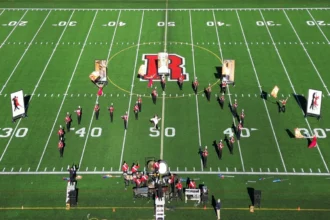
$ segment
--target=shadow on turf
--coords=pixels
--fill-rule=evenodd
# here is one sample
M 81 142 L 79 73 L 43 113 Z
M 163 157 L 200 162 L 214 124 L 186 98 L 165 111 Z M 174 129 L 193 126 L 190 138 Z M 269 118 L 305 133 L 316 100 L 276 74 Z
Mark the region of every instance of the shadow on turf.
M 305 116 L 306 114 L 307 101 L 306 98 L 304 96 L 296 94 L 293 94 L 294 97 L 297 103 L 303 111 L 304 113 Z
M 222 156 L 220 151 L 219 150 L 217 145 L 216 140 L 214 140 L 212 146 L 213 146 L 218 157 L 218 159 L 221 159 Z
M 260 97 L 261 95 L 261 98 L 267 101 L 268 93 L 266 91 L 262 91 Z
M 217 79 L 221 79 L 222 73 L 222 66 L 217 66 L 219 67 L 215 67 L 216 71 L 216 73 L 214 73 L 215 78 Z
M 252 206 L 254 206 L 254 188 L 250 187 L 247 187 L 247 191 L 251 202 Z
M 211 204 L 214 210 L 215 214 L 216 215 L 217 215 L 216 208 L 216 200 L 214 195 L 212 195 L 212 197 Z
M 291 129 L 285 129 L 287 133 L 290 138 L 295 138 L 295 135 L 289 130 Z
M 24 98 L 24 105 L 26 114 L 27 114 L 29 105 L 29 102 L 31 98 L 31 95 L 26 95 Z
M 233 154 L 233 149 L 231 149 L 231 144 L 230 146 L 229 140 L 227 136 L 226 134 L 224 140 L 226 144 L 228 149 L 229 149 L 230 153 Z

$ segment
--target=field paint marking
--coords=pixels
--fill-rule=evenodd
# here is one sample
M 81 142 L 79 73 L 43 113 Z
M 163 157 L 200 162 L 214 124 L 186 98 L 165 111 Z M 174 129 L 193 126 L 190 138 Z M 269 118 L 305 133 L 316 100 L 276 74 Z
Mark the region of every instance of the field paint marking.
M 300 44 L 303 48 L 313 67 L 319 77 L 319 78 L 321 81 L 324 87 L 327 92 L 327 93 L 330 97 L 330 93 L 319 72 L 313 61 L 304 45 L 301 40 L 292 23 L 286 12 L 283 10 L 284 13 L 292 28 L 296 35 L 296 36 L 298 39 L 300 43 Z M 318 24 L 317 26 L 319 27 Z
M 195 63 L 195 59 L 194 48 L 193 44 L 194 44 L 193 40 L 192 23 L 192 19 L 191 12 L 189 9 L 190 30 L 191 39 L 192 49 L 192 58 L 193 64 L 194 80 L 196 76 Z M 198 129 L 199 147 L 201 149 L 202 149 L 201 136 L 200 126 L 199 109 L 199 104 L 197 96 L 195 94 L 196 106 L 197 123 Z M 200 158 L 201 166 L 202 172 L 203 170 L 203 163 L 202 158 Z
M 127 8 L 122 8 L 124 9 L 118 8 L 111 9 L 97 8 L 17 8 L 3 7 L 5 8 L 0 8 L 0 9 L 9 10 L 33 10 L 37 11 L 41 10 L 68 11 L 74 10 L 79 11 L 87 11 L 85 10 L 92 11 L 98 10 L 103 11 L 165 11 L 163 10 L 172 11 L 185 11 L 189 10 L 194 11 L 208 11 L 212 10 L 223 11 L 230 11 L 237 10 L 243 11 L 270 10 L 278 10 L 276 11 L 283 10 L 308 10 L 306 9 L 315 10 L 330 10 L 330 7 L 306 7 L 280 8 L 166 8 L 168 9 L 160 8 L 147 9 Z
M 33 92 L 31 93 L 33 94 L 35 93 L 41 80 L 42 79 L 44 74 L 45 74 L 46 70 L 47 69 L 50 62 L 56 50 L 58 45 L 56 45 L 46 64 L 38 81 L 34 88 Z M 13 138 L 20 123 L 22 119 L 23 118 L 20 118 L 15 127 L 11 137 L 10 138 L 4 150 L 0 159 L 0 163 L 1 162 L 6 151 L 8 147 L 11 142 L 12 138 Z M 59 42 L 63 36 L 67 27 L 67 25 L 62 32 L 58 41 Z M 29 102 L 29 106 L 31 102 L 33 97 L 32 95 Z M 69 19 L 71 19 L 74 13 L 74 11 L 73 11 Z
M 161 140 L 160 153 L 160 157 L 161 161 L 163 159 L 164 145 L 164 129 L 165 113 L 165 91 L 163 91 L 162 94 L 162 116 L 161 121 L 162 119 L 161 126 Z
M 218 44 L 219 46 L 219 50 L 221 58 L 222 61 L 223 59 L 223 55 L 222 50 L 220 44 L 220 39 L 218 31 L 217 25 L 215 25 L 215 29 L 217 37 Z M 239 152 L 242 165 L 243 172 L 244 171 L 245 171 L 244 163 L 242 154 L 240 145 L 240 141 L 238 139 L 237 142 Z M 214 22 L 216 22 L 216 18 L 215 15 L 214 10 L 212 10 Z M 233 121 L 235 128 L 236 126 L 236 122 L 234 116 L 232 116 Z M 230 105 L 232 106 L 232 103 L 231 96 L 228 96 L 229 98 Z M 228 93 L 230 93 L 230 90 L 228 85 L 227 90 L 228 88 Z M 237 14 L 237 11 L 236 12 Z
M 136 55 L 134 67 L 132 79 L 130 94 L 132 94 L 133 90 L 134 86 L 136 69 L 138 60 L 138 55 L 140 46 L 140 42 L 142 30 L 144 18 L 144 10 L 142 13 L 140 27 L 138 41 L 138 45 L 136 51 Z M 127 122 L 127 129 L 124 129 L 124 134 L 122 148 L 120 162 L 119 167 L 119 171 L 121 168 L 121 167 L 123 160 L 123 156 L 125 147 L 127 131 L 129 122 L 129 119 Z M 131 95 L 129 99 L 128 108 L 127 113 L 128 111 L 128 116 L 130 115 L 130 111 L 132 99 L 132 95 Z
M 36 37 L 43 26 L 45 22 L 49 16 L 51 12 L 50 10 L 49 12 L 45 18 L 41 25 L 32 39 L 28 45 L 28 46 L 25 50 L 21 57 L 14 68 L 7 80 L 0 91 L 0 95 L 2 93 L 9 81 L 19 65 L 22 60 L 32 44 L 32 43 Z
M 180 171 L 178 170 L 174 172 L 177 174 L 187 175 L 189 174 L 194 175 L 192 174 L 204 175 L 216 175 L 220 174 L 224 175 L 228 174 L 233 175 L 254 175 L 258 176 L 263 175 L 286 176 L 323 176 L 330 177 L 330 173 L 325 173 L 293 172 L 241 172 L 225 171 L 221 172 L 217 171 Z M 4 172 L 0 172 L 0 175 L 66 175 L 69 173 L 66 171 L 53 171 L 55 172 L 49 171 L 30 171 L 32 172 L 26 171 L 22 171 L 20 172 L 16 171 L 10 172 L 12 171 L 2 171 Z M 104 174 L 121 175 L 123 171 L 77 171 L 78 174 L 82 175 L 86 174 L 87 175 L 92 174 L 97 175 Z M 62 169 L 60 170 L 63 170 L 63 166 Z
M 277 137 L 276 136 L 272 121 L 270 116 L 269 112 L 265 99 L 263 99 L 264 106 L 266 110 L 267 114 L 275 140 L 277 147 L 282 163 L 283 167 L 285 172 L 287 172 L 287 169 L 281 152 Z M 257 81 L 260 92 L 261 95 L 262 91 L 261 86 L 259 79 L 257 71 L 255 67 L 254 61 L 252 57 L 252 55 L 250 49 L 248 45 L 246 45 L 247 49 L 250 59 Z M 247 42 L 247 40 L 242 26 L 241 21 L 237 10 L 236 13 L 239 22 L 243 37 L 245 42 Z
M 18 25 L 25 16 L 29 10 L 27 10 L 20 19 L 17 23 L 17 25 L 15 25 L 15 26 L 11 31 L 6 38 L 2 43 L 0 46 L 1 49 L 2 47 L 11 35 L 19 25 Z
M 167 52 L 167 38 L 168 22 L 168 9 L 167 11 L 168 7 L 168 0 L 166 0 L 166 4 L 165 17 L 165 24 L 164 39 L 164 52 Z
M 112 49 L 112 47 L 115 37 L 117 29 L 119 23 L 119 19 L 121 14 L 121 10 L 118 14 L 118 16 L 114 32 L 112 38 L 109 48 L 109 50 L 107 56 L 107 61 L 109 60 Z M 92 114 L 91 120 L 90 122 L 86 139 L 84 145 L 83 150 L 79 164 L 79 167 L 81 167 L 82 160 L 84 155 L 84 153 L 87 143 L 89 136 L 92 123 L 93 121 L 94 111 L 93 109 Z M 99 97 L 98 95 L 95 102 L 98 102 Z M 88 168 L 88 166 L 86 169 L 87 172 Z M 93 22 L 94 24 L 94 19 Z
M 308 9 L 305 11 L 307 11 L 312 19 L 315 23 L 318 28 L 326 40 L 329 45 L 330 43 L 328 39 L 320 27 L 318 23 L 314 18 Z
M 274 44 L 273 45 L 275 50 L 278 56 L 284 71 L 286 74 L 292 89 L 295 95 L 296 94 L 297 94 L 295 90 L 294 86 L 292 83 L 291 79 L 285 66 L 281 56 L 278 50 L 276 45 Z M 319 148 L 318 144 L 317 143 L 317 148 L 318 150 L 325 167 L 327 171 L 328 173 L 329 171 L 328 167 Z M 313 134 L 311 127 L 307 119 L 308 118 L 304 118 L 308 127 L 309 127 L 310 134 Z M 265 26 L 270 37 L 273 43 L 274 43 L 274 41 L 272 36 L 267 25 Z M 304 115 L 304 110 L 303 112 L 302 106 L 299 100 L 297 100 L 299 105 L 301 109 L 302 114 Z M 259 11 L 264 22 L 265 22 L 265 19 L 260 9 Z
M 0 16 L 4 13 L 5 9 L 1 11 Z
M 64 95 L 61 103 L 57 114 L 55 119 L 51 130 L 46 143 L 43 151 L 38 164 L 36 171 L 38 171 L 39 168 L 48 145 L 51 137 L 53 133 L 54 129 L 60 113 L 62 109 L 64 102 L 67 96 L 65 95 Z M 74 76 L 76 72 L 81 57 L 85 47 L 85 45 L 83 45 L 74 69 L 71 77 L 69 81 L 68 85 L 64 94 L 67 94 Z M 87 35 L 85 39 L 85 43 L 86 42 L 88 38 L 94 22 L 98 12 L 97 10 L 94 16 L 94 17 Z M 65 28 L 65 29 L 67 28 L 69 23 L 71 20 L 73 13 L 69 19 Z M 57 46 L 59 44 L 56 44 L 56 48 Z

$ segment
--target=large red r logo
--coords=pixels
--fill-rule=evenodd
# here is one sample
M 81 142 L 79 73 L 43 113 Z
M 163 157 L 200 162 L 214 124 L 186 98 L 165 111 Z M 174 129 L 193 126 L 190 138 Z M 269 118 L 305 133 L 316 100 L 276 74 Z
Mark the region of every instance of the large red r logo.
M 169 81 L 176 81 L 181 75 L 182 74 L 184 78 L 185 81 L 189 80 L 189 75 L 185 71 L 185 66 L 184 68 L 185 63 L 185 59 L 182 57 L 176 54 L 169 54 L 168 59 L 169 57 L 169 62 L 170 76 L 168 80 Z M 153 75 L 153 80 L 160 80 L 160 76 L 158 74 L 158 65 L 157 67 L 158 59 L 158 55 L 156 54 L 144 54 L 143 56 L 143 60 L 145 60 L 146 71 L 146 75 L 142 79 L 145 80 L 150 79 Z

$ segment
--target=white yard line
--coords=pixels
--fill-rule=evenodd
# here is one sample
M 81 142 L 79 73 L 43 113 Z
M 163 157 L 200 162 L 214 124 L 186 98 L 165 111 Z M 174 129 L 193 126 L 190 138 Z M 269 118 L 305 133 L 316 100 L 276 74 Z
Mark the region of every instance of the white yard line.
M 142 31 L 144 16 L 144 10 L 142 13 L 140 27 L 138 41 L 138 45 L 136 51 L 136 56 L 135 61 L 134 68 L 132 76 L 132 81 L 130 93 L 130 97 L 128 107 L 127 113 L 128 111 L 128 116 L 130 115 L 130 111 L 132 98 L 133 94 L 134 83 L 136 76 L 136 70 L 138 58 L 138 54 L 139 52 L 141 35 Z M 125 128 L 124 133 L 122 148 L 121 155 L 120 159 L 119 170 L 121 170 L 122 163 L 123 161 L 123 157 L 125 146 L 126 141 L 127 129 L 126 129 Z M 127 122 L 127 128 L 128 128 L 129 119 Z
M 164 36 L 164 52 L 167 52 L 167 37 L 168 21 L 168 11 L 169 10 L 165 10 L 165 29 L 164 33 L 165 31 Z M 166 0 L 166 9 L 168 8 L 168 0 Z
M 190 29 L 190 34 L 192 47 L 192 56 L 193 66 L 194 80 L 196 76 L 195 63 L 194 45 L 193 37 L 192 26 L 192 21 L 191 12 L 189 9 L 189 13 Z M 197 95 L 195 95 L 196 105 L 196 109 L 197 123 L 198 131 L 199 147 L 202 148 L 201 135 L 200 126 L 199 109 L 199 104 Z M 201 166 L 202 172 L 203 170 L 203 163 L 202 158 L 200 158 Z
M 43 21 L 41 25 L 32 39 L 28 45 L 28 46 L 25 50 L 21 57 L 14 68 L 7 80 L 0 91 L 0 95 L 2 93 L 9 81 L 19 65 L 22 60 L 32 44 L 32 43 L 36 37 L 43 26 L 45 22 L 49 16 L 51 12 L 50 10 L 49 12 Z
M 45 153 L 51 137 L 53 134 L 53 132 L 59 116 L 61 112 L 63 105 L 67 96 L 68 95 L 64 95 L 55 119 L 51 130 L 45 145 L 41 156 L 37 166 L 36 171 L 38 171 L 43 158 Z M 69 89 L 71 85 L 71 83 L 75 74 L 83 52 L 88 38 L 97 14 L 98 12 L 97 10 L 95 14 L 95 15 L 87 35 L 85 39 L 84 43 L 78 58 L 74 69 L 70 79 L 68 85 L 64 94 L 67 94 Z M 72 13 L 69 19 L 68 24 L 70 22 L 73 15 L 73 13 Z M 67 28 L 68 26 L 64 27 Z
M 82 162 L 84 155 L 84 154 L 87 144 L 89 137 L 92 124 L 93 120 L 94 113 L 94 109 L 93 109 L 91 118 L 88 129 L 84 145 L 81 157 L 79 163 L 79 167 L 81 167 Z M 119 11 L 117 19 L 116 24 L 112 38 L 108 52 L 107 57 L 107 61 L 109 60 L 112 49 L 113 44 L 117 30 L 117 26 L 118 27 L 121 14 L 121 11 Z M 95 103 L 98 102 L 99 96 L 97 96 Z M 94 24 L 94 19 L 93 22 Z
M 284 13 L 293 30 L 295 33 L 295 34 L 299 41 L 301 46 L 302 46 L 314 69 L 319 77 L 319 78 L 321 81 L 327 93 L 327 95 L 329 95 L 330 97 L 330 93 L 319 72 L 313 61 L 310 56 L 308 52 L 300 38 L 293 25 L 290 19 L 284 9 L 283 11 Z M 261 11 L 260 12 L 261 14 Z M 268 27 L 267 28 L 268 30 Z
M 222 171 L 175 171 L 176 174 L 185 175 L 220 175 L 218 174 L 224 175 L 224 178 L 226 178 L 226 175 L 255 176 L 257 180 L 260 176 L 260 175 L 271 176 L 320 176 L 329 177 L 330 175 L 329 173 L 313 173 L 307 172 L 309 173 L 303 172 L 242 172 Z M 32 172 L 26 171 L 20 171 L 22 172 L 16 171 L 8 172 L 2 171 L 4 172 L 0 172 L 0 175 L 66 175 L 69 173 L 66 171 L 30 171 Z M 123 171 L 78 171 L 79 176 L 80 175 L 109 175 L 107 174 L 116 175 L 121 175 Z
M 309 14 L 312 19 L 315 23 L 318 28 L 326 40 L 329 45 L 330 43 L 328 39 L 320 27 L 318 23 L 314 18 L 310 12 L 309 10 L 306 10 Z
M 96 11 L 94 10 L 103 11 L 161 11 L 165 10 L 170 11 L 189 11 L 187 10 L 196 11 L 209 11 L 213 10 L 222 11 L 231 11 L 235 10 L 246 11 L 267 10 L 278 10 L 276 11 L 283 10 L 308 10 L 306 9 L 313 10 L 330 10 L 330 7 L 299 7 L 297 8 L 170 8 L 166 9 L 162 8 L 142 9 L 136 8 L 114 8 L 110 9 L 102 8 L 0 8 L 0 9 L 4 9 L 9 11 L 12 10 L 36 10 L 34 11 L 42 10 L 46 10 L 69 11 L 73 10 L 78 11 Z
M 220 55 L 221 56 L 221 60 L 223 60 L 223 56 L 222 51 L 220 44 L 221 44 L 218 32 L 217 24 L 216 26 L 215 24 L 215 28 L 218 42 Z M 238 139 L 237 142 L 239 152 L 242 165 L 243 172 L 244 170 L 245 172 L 245 169 L 243 157 L 241 151 L 240 142 Z M 212 10 L 213 14 L 213 19 L 215 23 L 216 24 L 216 20 L 214 10 Z M 232 116 L 233 121 L 235 128 L 236 126 L 236 122 L 234 116 Z M 231 96 L 228 96 L 229 98 L 230 105 L 232 106 L 232 103 Z M 228 88 L 228 93 L 230 93 L 230 89 L 228 85 L 227 90 Z
M 5 9 L 3 9 L 0 14 L 0 16 L 4 13 Z
M 2 47 L 11 35 L 19 25 L 18 25 L 22 20 L 29 10 L 26 10 L 26 11 L 17 23 L 17 24 L 11 31 L 6 38 L 2 43 L 0 46 L 1 49 Z
M 283 167 L 285 172 L 287 172 L 287 169 L 281 152 L 277 137 L 276 136 L 275 131 L 269 112 L 265 99 L 263 99 L 264 106 L 266 110 L 269 121 L 277 147 L 282 163 Z M 260 95 L 262 91 L 261 87 L 262 87 L 260 83 L 257 71 L 255 67 L 255 66 L 249 46 L 246 43 L 247 50 L 249 54 L 250 59 L 257 81 L 260 92 Z M 247 42 L 247 40 L 242 26 L 241 21 L 237 10 L 236 12 L 237 16 L 240 26 L 245 42 Z
M 267 25 L 265 26 L 270 37 L 273 43 L 274 48 L 280 60 L 282 66 L 285 72 L 290 83 L 292 89 L 295 95 L 297 94 L 295 89 L 292 83 L 291 79 L 285 66 L 281 56 L 271 34 Z M 317 144 L 317 148 L 321 157 L 322 160 L 327 171 L 328 173 L 329 171 L 328 167 L 327 165 L 322 154 L 320 149 L 318 145 Z M 312 134 L 313 134 L 311 127 L 307 119 L 308 118 L 304 118 L 307 125 L 309 129 L 311 135 Z M 298 102 L 301 109 L 303 115 L 305 115 L 300 102 L 299 103 L 299 99 Z M 261 11 L 261 10 L 259 11 L 263 20 L 264 23 L 265 21 L 265 19 Z
M 37 83 L 35 86 L 34 90 L 33 90 L 32 94 L 34 94 L 38 87 L 40 82 L 44 75 L 53 56 L 57 48 L 58 44 L 63 36 L 68 26 L 65 26 L 64 30 L 63 30 L 57 43 L 50 57 L 47 62 Z M 16 125 L 12 134 L 2 154 L 0 158 L 0 162 L 1 162 L 12 139 L 13 138 L 20 123 L 22 118 L 20 118 Z M 70 21 L 74 13 L 74 11 L 73 11 L 69 19 L 69 21 Z M 30 101 L 29 100 L 30 104 L 34 96 L 31 96 Z

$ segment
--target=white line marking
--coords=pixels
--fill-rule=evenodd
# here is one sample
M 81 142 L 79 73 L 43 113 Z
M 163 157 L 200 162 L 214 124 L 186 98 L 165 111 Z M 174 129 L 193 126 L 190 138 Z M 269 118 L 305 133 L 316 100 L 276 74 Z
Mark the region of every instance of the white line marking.
M 46 69 L 47 69 L 50 62 L 57 48 L 57 45 L 56 45 L 50 57 L 47 62 L 39 79 L 32 93 L 33 95 L 37 89 L 40 82 L 43 77 L 44 73 L 45 75 Z M 2 160 L 4 155 L 8 147 L 11 142 L 12 138 L 13 138 L 20 123 L 22 118 L 20 118 L 16 125 L 16 126 L 4 150 L 0 159 L 1 162 Z M 62 32 L 62 33 L 58 41 L 59 42 L 64 34 L 66 29 L 69 26 L 66 26 Z M 74 10 L 69 19 L 69 22 L 72 17 L 74 12 Z M 31 104 L 32 98 L 35 96 L 31 96 L 29 103 L 30 102 Z
M 296 94 L 297 94 L 293 85 L 290 77 L 286 68 L 286 67 L 283 62 L 281 55 L 280 55 L 278 50 L 275 44 L 273 44 L 275 50 L 280 60 L 282 66 L 286 74 L 292 89 L 295 95 Z M 328 167 L 325 161 L 318 145 L 317 143 L 317 148 L 318 150 L 325 167 L 327 171 L 328 173 L 329 171 Z M 306 123 L 309 128 L 310 134 L 313 134 L 311 127 L 306 117 L 305 119 Z M 272 36 L 267 25 L 265 26 L 270 37 L 273 43 L 274 43 L 273 37 Z M 304 114 L 304 112 L 301 105 L 300 101 L 298 99 L 298 103 L 301 109 L 303 116 Z M 259 10 L 263 20 L 263 22 L 266 22 L 264 17 L 261 11 Z
M 0 16 L 4 13 L 5 9 L 1 11 Z
M 141 18 L 140 28 L 138 41 L 138 45 L 136 50 L 136 54 L 134 68 L 133 72 L 132 81 L 131 85 L 134 85 L 136 69 L 138 58 L 138 54 L 140 46 L 140 42 L 142 30 L 144 17 L 144 10 L 143 10 Z M 125 128 L 124 133 L 122 148 L 121 155 L 119 167 L 119 171 L 121 169 L 121 165 L 122 165 L 124 151 L 125 147 L 126 140 L 127 128 L 126 130 Z M 128 115 L 128 116 L 130 115 L 130 111 L 132 98 L 132 95 L 130 95 L 128 106 L 128 111 L 127 109 Z M 134 86 L 131 86 L 130 94 L 133 94 L 133 90 Z M 128 129 L 129 120 L 127 122 L 127 127 Z
M 82 159 L 83 161 L 84 154 L 87 144 L 90 135 L 94 114 L 94 108 L 92 112 L 91 118 L 87 132 L 86 138 L 84 144 L 83 149 L 80 160 L 79 165 L 79 167 L 81 167 Z M 86 39 L 87 40 L 89 36 L 91 30 L 93 26 L 95 20 L 98 13 L 98 11 L 96 11 L 91 25 L 87 36 Z M 111 52 L 111 48 L 110 46 L 109 53 L 107 59 L 108 60 L 109 60 L 110 52 Z M 99 98 L 99 96 L 96 96 L 96 100 L 95 103 L 97 103 Z M 79 63 L 80 57 L 82 55 L 82 51 L 81 53 L 78 61 Z M 117 29 L 118 23 L 117 21 L 116 25 L 117 23 L 116 27 Z M 114 34 L 115 36 L 115 31 Z M 114 39 L 114 36 L 113 37 Z
M 163 159 L 164 145 L 164 129 L 165 113 L 165 91 L 163 91 L 162 94 L 162 114 L 161 121 L 162 119 L 161 124 L 161 138 L 160 155 L 160 159 Z
M 194 80 L 196 76 L 195 61 L 194 44 L 193 38 L 192 25 L 192 21 L 191 12 L 189 9 L 190 30 L 191 41 L 192 49 L 191 47 L 192 53 L 193 68 L 194 76 Z M 199 104 L 197 95 L 195 95 L 196 105 L 196 111 L 197 121 L 198 133 L 199 143 L 199 147 L 202 148 L 201 134 L 200 127 L 199 108 Z M 200 158 L 201 168 L 202 172 L 203 170 L 203 163 L 202 158 Z
M 277 137 L 276 136 L 272 121 L 272 120 L 269 113 L 268 107 L 267 107 L 265 99 L 263 99 L 264 106 L 266 110 L 267 114 L 271 127 L 273 134 L 277 147 L 282 163 L 283 167 L 285 172 L 287 172 L 286 166 L 281 152 Z M 261 86 L 258 75 L 252 56 L 250 49 L 248 45 L 246 45 L 248 53 L 249 53 L 250 60 L 256 77 L 260 92 L 261 93 L 262 91 Z M 244 41 L 247 42 L 247 40 L 242 26 L 241 21 L 237 10 L 236 12 L 241 29 L 243 37 L 244 37 Z
M 221 44 L 219 35 L 217 25 L 215 25 L 215 28 L 218 42 L 220 55 L 221 56 L 221 60 L 223 60 L 223 55 L 221 47 L 220 43 Z M 244 163 L 242 154 L 240 145 L 240 141 L 238 139 L 237 142 L 239 152 L 242 165 L 243 172 L 244 171 L 245 171 Z M 217 23 L 216 20 L 215 14 L 213 9 L 212 11 L 213 13 L 213 17 L 215 24 Z M 232 116 L 232 118 L 235 128 L 236 126 L 236 122 L 234 116 Z M 231 96 L 228 96 L 229 98 L 230 105 L 232 106 L 232 103 Z M 228 85 L 227 90 L 228 88 L 228 93 L 230 93 L 230 90 Z M 237 14 L 237 11 L 236 12 Z M 236 98 L 236 95 L 235 96 Z
M 330 93 L 321 76 L 318 70 L 310 56 L 307 50 L 304 45 L 303 45 L 301 40 L 292 23 L 286 12 L 283 10 L 284 13 L 292 28 L 296 35 L 296 36 L 301 44 L 312 65 L 322 83 L 324 87 L 327 92 L 328 95 L 330 95 Z M 317 25 L 317 22 L 316 23 Z
M 55 119 L 51 130 L 45 145 L 36 170 L 37 172 L 39 168 L 46 150 L 49 143 L 50 139 L 52 135 L 57 121 L 65 100 L 67 96 L 63 96 L 62 102 L 61 103 L 57 114 Z M 74 69 L 70 79 L 68 85 L 64 94 L 67 94 L 74 76 L 76 72 L 76 70 L 80 61 L 80 59 L 85 47 L 85 45 L 83 45 L 83 46 L 80 53 L 78 58 Z M 96 16 L 98 12 L 97 10 L 95 14 L 95 15 L 87 35 L 85 41 L 86 42 L 90 33 L 92 27 Z M 74 12 L 73 12 L 70 17 L 68 23 L 70 22 Z M 57 46 L 59 44 L 56 44 L 56 48 Z M 65 27 L 65 28 L 66 29 L 68 26 Z
M 27 10 L 20 19 L 17 23 L 17 25 L 15 25 L 15 26 L 11 31 L 6 38 L 2 43 L 0 46 L 1 49 L 2 47 L 6 42 L 11 35 L 19 25 L 18 25 L 25 16 L 29 10 Z
M 49 13 L 47 15 L 39 28 L 30 42 L 28 46 L 25 50 L 24 52 L 17 63 L 10 75 L 0 91 L 0 93 L 2 93 L 9 81 L 19 65 L 22 60 L 32 44 L 32 43 L 36 37 L 43 26 L 49 15 L 50 15 L 51 11 L 49 11 Z
M 291 172 L 239 172 L 225 171 L 221 172 L 215 171 L 181 171 L 177 170 L 176 173 L 186 175 L 190 174 L 207 175 L 225 174 L 244 175 L 265 175 L 286 176 L 325 176 L 329 177 L 330 175 L 329 173 L 307 173 L 299 172 L 295 173 Z M 13 172 L 0 172 L 0 175 L 60 175 L 58 174 L 64 175 L 68 173 L 67 171 L 57 171 L 53 172 L 51 171 L 45 172 L 41 171 L 35 172 L 37 171 L 27 172 L 26 171 L 20 172 L 17 171 Z M 78 171 L 80 175 L 81 174 L 83 175 L 92 174 L 97 175 L 104 174 L 108 174 L 119 175 L 123 173 L 120 171 Z

